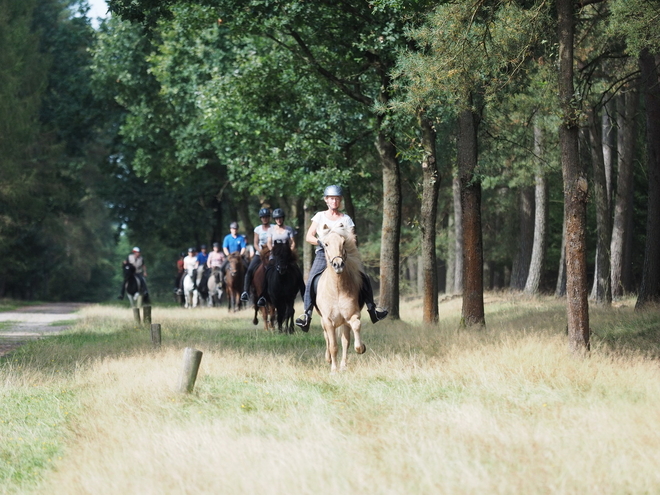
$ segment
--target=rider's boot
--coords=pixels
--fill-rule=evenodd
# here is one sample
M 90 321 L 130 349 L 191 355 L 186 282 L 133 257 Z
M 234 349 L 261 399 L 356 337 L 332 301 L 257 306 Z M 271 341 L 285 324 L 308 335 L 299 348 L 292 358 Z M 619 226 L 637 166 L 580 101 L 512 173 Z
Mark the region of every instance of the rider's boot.
M 382 320 L 387 317 L 388 311 L 384 309 L 380 309 L 373 305 L 374 306 L 369 306 L 367 310 L 372 322 L 374 324 Z
M 241 295 L 240 298 L 240 300 L 244 302 L 248 302 L 249 298 L 249 295 L 247 290 L 244 290 Z
M 303 332 L 308 332 L 310 327 L 311 321 L 311 312 L 306 312 L 304 313 L 295 320 L 295 324 L 299 327 L 300 327 Z
M 264 296 L 261 296 L 257 301 L 257 306 L 261 307 L 265 307 L 267 303 L 267 302 Z

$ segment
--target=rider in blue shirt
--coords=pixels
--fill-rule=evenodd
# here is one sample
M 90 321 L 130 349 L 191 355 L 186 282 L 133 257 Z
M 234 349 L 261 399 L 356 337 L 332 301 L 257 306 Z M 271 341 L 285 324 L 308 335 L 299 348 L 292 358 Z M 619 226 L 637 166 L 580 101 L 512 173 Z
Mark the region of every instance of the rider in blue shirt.
M 197 255 L 197 259 L 199 263 L 199 266 L 203 266 L 207 264 L 208 254 L 206 245 L 202 244 L 200 248 L 200 252 Z
M 227 257 L 221 268 L 224 277 L 226 267 L 229 262 L 228 258 L 230 254 L 238 252 L 242 257 L 246 250 L 247 245 L 245 237 L 242 235 L 238 234 L 238 226 L 237 222 L 231 222 L 230 226 L 230 234 L 226 235 L 223 241 L 223 251 Z M 247 265 L 244 258 L 242 258 L 244 265 Z
M 244 236 L 239 234 L 238 233 L 238 226 L 237 222 L 232 222 L 230 225 L 230 233 L 225 236 L 223 243 L 223 251 L 227 257 L 234 252 L 238 252 L 242 256 L 246 249 L 247 244 Z

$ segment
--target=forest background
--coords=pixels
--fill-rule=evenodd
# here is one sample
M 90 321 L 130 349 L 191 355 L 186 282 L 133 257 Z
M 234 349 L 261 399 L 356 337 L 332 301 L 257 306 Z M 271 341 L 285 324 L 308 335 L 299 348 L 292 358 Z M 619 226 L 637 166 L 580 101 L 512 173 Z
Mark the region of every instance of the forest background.
M 584 259 L 577 272 L 569 262 L 568 277 L 588 279 L 592 301 L 604 304 L 627 293 L 639 293 L 642 302 L 660 298 L 658 93 L 659 1 L 485 1 L 434 2 L 422 0 L 327 1 L 209 0 L 199 1 L 109 0 L 111 16 L 92 28 L 85 0 L 0 0 L 0 250 L 5 261 L 0 269 L 0 295 L 23 299 L 100 301 L 115 297 L 120 285 L 120 262 L 134 244 L 141 247 L 148 265 L 151 290 L 157 299 L 170 300 L 177 256 L 188 247 L 222 241 L 230 221 L 237 220 L 250 241 L 259 207 L 283 207 L 301 242 L 312 214 L 323 207 L 322 189 L 335 182 L 346 187 L 346 210 L 356 221 L 363 260 L 380 287 L 380 303 L 397 319 L 400 296 L 423 295 L 425 321 L 436 318 L 438 293 L 465 294 L 463 317 L 470 323 L 483 323 L 483 288 L 566 293 L 566 252 L 581 252 Z M 568 219 L 584 217 L 577 244 L 564 251 L 564 206 L 568 197 L 585 208 Z M 575 137 L 574 182 L 568 172 L 563 130 Z M 570 30 L 570 86 L 561 86 L 563 62 Z M 302 258 L 308 268 L 312 249 L 305 247 Z

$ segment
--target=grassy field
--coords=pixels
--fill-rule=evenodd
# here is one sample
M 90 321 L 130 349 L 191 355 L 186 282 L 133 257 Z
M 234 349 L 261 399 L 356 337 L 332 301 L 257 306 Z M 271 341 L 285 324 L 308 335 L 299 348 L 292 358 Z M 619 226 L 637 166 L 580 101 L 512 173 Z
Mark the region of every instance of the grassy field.
M 421 324 L 419 300 L 402 303 L 402 321 L 384 321 L 372 326 L 364 317 L 363 337 L 368 351 L 360 356 L 351 351 L 347 372 L 331 375 L 323 358 L 324 342 L 317 316 L 309 334 L 273 335 L 251 325 L 251 312 L 229 315 L 225 308 L 189 310 L 153 307 L 153 321 L 162 325 L 163 346 L 152 350 L 148 329 L 135 324 L 127 307 L 91 306 L 82 311 L 83 316 L 67 334 L 30 343 L 0 361 L 0 493 L 99 494 L 228 493 L 267 494 L 438 493 L 585 494 L 660 493 L 660 310 L 635 313 L 630 300 L 609 309 L 591 308 L 592 352 L 586 360 L 568 355 L 564 304 L 553 298 L 526 299 L 508 294 L 489 294 L 486 299 L 487 329 L 458 331 L 461 299 L 451 299 L 440 303 L 441 321 L 436 327 Z M 204 351 L 195 391 L 188 396 L 175 393 L 185 346 Z

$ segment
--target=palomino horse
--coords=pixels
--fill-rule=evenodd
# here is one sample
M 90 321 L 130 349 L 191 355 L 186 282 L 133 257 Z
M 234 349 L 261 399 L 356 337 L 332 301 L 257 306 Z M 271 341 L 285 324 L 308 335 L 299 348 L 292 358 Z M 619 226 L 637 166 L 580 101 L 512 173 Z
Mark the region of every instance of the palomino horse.
M 208 307 L 214 306 L 213 307 L 219 306 L 223 293 L 223 289 L 220 270 L 217 267 L 210 275 L 207 282 L 207 287 L 209 296 L 208 299 Z
M 361 308 L 360 293 L 362 282 L 362 265 L 354 235 L 341 223 L 330 229 L 324 224 L 318 232 L 323 245 L 327 262 L 327 267 L 319 278 L 316 294 L 316 308 L 321 316 L 326 344 L 326 361 L 331 363 L 331 372 L 337 371 L 337 357 L 338 353 L 337 330 L 341 330 L 342 350 L 342 358 L 339 370 L 345 370 L 351 329 L 354 336 L 354 348 L 359 355 L 367 350 L 360 337 L 361 322 L 360 318 Z
M 289 243 L 275 243 L 272 249 L 272 260 L 266 274 L 266 280 L 269 299 L 275 307 L 277 314 L 278 331 L 282 334 L 284 322 L 284 333 L 292 334 L 294 330 L 294 304 L 298 291 L 304 298 L 305 286 L 302 274 L 296 262 L 296 256 L 291 250 Z
M 260 311 L 264 324 L 264 331 L 274 330 L 275 312 L 275 308 L 268 300 L 265 307 L 259 307 L 256 303 L 259 298 L 264 295 L 266 267 L 270 256 L 270 250 L 265 246 L 260 253 L 260 257 L 261 263 L 254 271 L 250 290 L 253 302 L 254 312 L 253 324 L 257 326 L 259 322 L 258 315 Z
M 238 251 L 229 255 L 227 259 L 228 263 L 225 270 L 225 284 L 228 300 L 228 309 L 235 312 L 240 309 L 240 296 L 244 279 L 245 269 L 244 262 Z
M 189 268 L 184 275 L 184 277 L 182 282 L 185 301 L 184 308 L 195 308 L 198 304 L 199 299 L 199 295 L 198 291 L 195 287 L 194 278 L 196 276 L 196 272 L 194 268 Z

